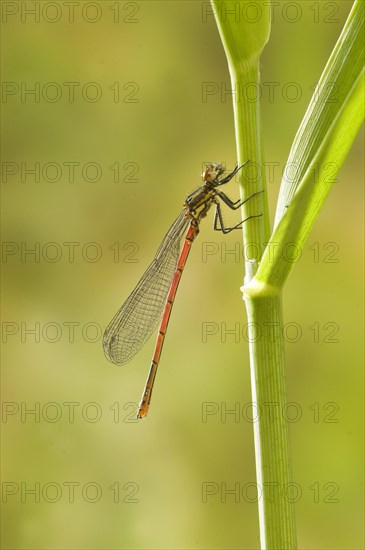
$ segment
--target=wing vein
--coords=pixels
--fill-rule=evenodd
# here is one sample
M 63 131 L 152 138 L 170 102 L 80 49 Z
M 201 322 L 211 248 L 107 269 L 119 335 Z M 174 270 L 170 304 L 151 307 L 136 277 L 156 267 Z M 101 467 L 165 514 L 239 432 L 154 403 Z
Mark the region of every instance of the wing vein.
M 176 219 L 165 236 L 152 262 L 133 291 L 118 311 L 104 332 L 103 341 L 104 352 L 108 360 L 119 365 L 127 363 L 141 348 L 155 330 L 161 319 L 167 297 L 177 265 L 180 252 L 180 244 L 182 236 L 186 230 L 189 221 L 185 216 L 185 211 L 182 211 Z

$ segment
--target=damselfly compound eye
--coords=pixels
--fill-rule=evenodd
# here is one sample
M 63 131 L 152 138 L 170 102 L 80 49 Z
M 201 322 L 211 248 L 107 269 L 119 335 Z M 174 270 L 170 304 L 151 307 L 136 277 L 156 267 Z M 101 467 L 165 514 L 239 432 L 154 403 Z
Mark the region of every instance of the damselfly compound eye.
M 215 181 L 218 177 L 224 173 L 225 169 L 225 165 L 222 163 L 206 163 L 206 169 L 202 174 L 202 179 L 207 182 L 211 182 Z

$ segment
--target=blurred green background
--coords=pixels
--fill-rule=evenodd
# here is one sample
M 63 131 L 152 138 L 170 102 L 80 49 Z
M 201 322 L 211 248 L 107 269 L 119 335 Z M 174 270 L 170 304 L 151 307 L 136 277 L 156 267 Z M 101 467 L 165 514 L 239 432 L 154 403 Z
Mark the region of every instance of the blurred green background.
M 152 259 L 164 233 L 180 210 L 185 197 L 198 186 L 203 161 L 225 161 L 230 169 L 236 163 L 232 106 L 226 61 L 208 2 L 168 1 L 102 2 L 75 3 L 35 2 L 2 2 L 3 130 L 7 137 L 3 147 L 3 292 L 2 547 L 10 549 L 181 549 L 260 548 L 257 507 L 251 487 L 255 480 L 253 433 L 249 410 L 251 400 L 245 311 L 239 288 L 243 280 L 240 232 L 223 237 L 212 230 L 212 216 L 202 225 L 179 290 L 164 349 L 150 414 L 144 422 L 134 422 L 135 403 L 140 399 L 153 348 L 153 337 L 129 365 L 119 368 L 107 362 L 102 352 L 101 333 Z M 363 137 L 359 136 L 284 291 L 284 311 L 287 333 L 287 377 L 294 480 L 299 491 L 296 509 L 299 548 L 363 548 L 363 400 L 362 349 L 363 327 L 363 196 Z M 262 114 L 272 220 L 285 159 L 312 93 L 351 8 L 352 1 L 275 2 L 271 38 L 262 58 Z M 238 197 L 238 185 L 232 182 L 226 192 L 233 198 Z M 212 94 L 202 97 L 208 83 Z M 24 93 L 33 87 L 37 95 Z M 300 90 L 297 101 L 291 91 Z

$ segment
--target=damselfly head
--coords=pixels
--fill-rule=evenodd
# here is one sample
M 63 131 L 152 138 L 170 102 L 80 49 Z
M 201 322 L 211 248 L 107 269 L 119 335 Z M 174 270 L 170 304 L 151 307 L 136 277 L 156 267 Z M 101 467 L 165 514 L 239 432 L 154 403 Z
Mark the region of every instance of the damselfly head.
M 225 171 L 225 164 L 221 163 L 206 163 L 205 166 L 206 166 L 206 170 L 202 173 L 202 177 L 203 181 L 208 182 L 212 182 L 219 178 Z

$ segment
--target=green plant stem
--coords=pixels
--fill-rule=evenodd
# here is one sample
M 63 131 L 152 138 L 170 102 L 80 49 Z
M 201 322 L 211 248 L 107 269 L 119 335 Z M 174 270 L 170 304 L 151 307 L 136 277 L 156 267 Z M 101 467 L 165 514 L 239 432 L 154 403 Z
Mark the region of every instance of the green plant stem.
M 256 3 L 261 15 L 259 22 L 254 24 L 250 23 L 248 19 L 242 16 L 245 7 L 251 5 L 251 0 L 242 0 L 238 2 L 231 0 L 211 0 L 213 10 L 221 39 L 226 54 L 234 98 L 233 102 L 238 163 L 242 164 L 249 160 L 250 164 L 240 172 L 240 183 L 241 199 L 245 200 L 256 192 L 264 191 L 242 206 L 242 219 L 261 214 L 261 217 L 252 218 L 249 222 L 242 226 L 244 240 L 246 283 L 250 282 L 256 272 L 270 234 L 265 171 L 263 167 L 263 149 L 261 139 L 261 122 L 260 118 L 259 89 L 260 80 L 259 65 L 260 56 L 269 38 L 270 32 L 270 2 L 266 0 L 257 0 Z
M 261 217 L 250 219 L 243 227 L 246 269 L 245 284 L 242 288 L 250 330 L 250 359 L 253 402 L 259 413 L 254 428 L 256 463 L 259 497 L 261 548 L 286 550 L 296 548 L 294 509 L 290 502 L 291 468 L 288 431 L 285 415 L 286 402 L 285 371 L 281 292 L 294 260 L 282 253 L 289 244 L 303 245 L 334 180 L 327 177 L 326 168 L 334 166 L 337 174 L 350 148 L 364 118 L 363 97 L 364 90 L 363 49 L 364 1 L 356 0 L 340 38 L 322 76 L 316 92 L 294 142 L 290 158 L 297 160 L 299 165 L 294 182 L 283 180 L 274 232 L 269 243 L 269 224 L 262 148 L 259 104 L 249 93 L 259 86 L 259 59 L 270 33 L 269 1 L 257 0 L 262 16 L 253 26 L 239 16 L 251 1 L 212 0 L 212 5 L 229 66 L 232 88 L 236 93 L 234 104 L 234 116 L 238 159 L 240 163 L 250 160 L 251 164 L 241 172 L 241 195 L 244 200 L 257 191 L 265 191 L 243 205 L 243 219 L 261 213 Z M 332 94 L 333 89 L 340 91 L 334 105 Z M 318 167 L 318 174 L 313 176 L 313 165 Z M 235 17 L 226 15 L 234 13 Z
M 293 506 L 289 504 L 286 493 L 291 480 L 291 472 L 287 425 L 282 414 L 286 404 L 284 343 L 283 339 L 281 294 L 268 287 L 261 287 L 259 292 L 244 293 L 250 331 L 250 351 L 252 399 L 259 412 L 254 428 L 256 467 L 259 497 L 259 515 L 261 547 L 265 549 L 295 549 L 296 538 Z M 236 93 L 233 105 L 238 163 L 242 164 L 248 160 L 252 161 L 241 173 L 241 196 L 243 200 L 257 192 L 264 191 L 242 206 L 243 219 L 260 214 L 243 225 L 243 233 L 245 256 L 245 285 L 252 284 L 270 235 L 270 231 L 263 150 L 261 136 L 260 106 L 257 94 L 260 82 L 259 61 L 261 53 L 269 37 L 270 29 L 269 3 L 263 0 L 258 3 L 262 11 L 261 21 L 253 26 L 242 18 L 225 17 L 225 10 L 231 12 L 239 7 L 241 12 L 247 0 L 236 2 L 212 0 L 216 20 L 227 58 L 232 88 Z
M 254 424 L 256 471 L 259 499 L 259 515 L 261 548 L 288 550 L 296 548 L 296 535 L 294 509 L 286 494 L 291 482 L 291 468 L 288 429 L 284 413 L 287 401 L 285 382 L 285 360 L 282 324 L 282 295 L 267 287 L 249 295 L 244 292 L 250 335 L 249 341 L 252 394 L 252 400 L 258 412 L 257 420 Z M 253 280 L 270 233 L 266 188 L 263 148 L 261 140 L 260 107 L 259 102 L 241 101 L 234 103 L 234 114 L 237 150 L 239 164 L 249 158 L 254 169 L 252 183 L 243 181 L 241 187 L 242 198 L 246 198 L 255 192 L 265 190 L 261 195 L 243 205 L 243 219 L 261 212 L 262 216 L 258 218 L 253 218 L 243 225 L 243 235 L 246 267 L 245 284 L 248 285 Z M 230 69 L 232 86 L 243 91 L 250 86 L 254 89 L 258 89 L 259 79 L 259 61 L 255 58 L 251 63 L 241 64 L 234 70 Z
M 257 420 L 254 424 L 254 435 L 256 454 L 256 471 L 258 488 L 261 548 L 286 550 L 296 548 L 296 536 L 294 511 L 290 496 L 291 470 L 288 428 L 285 414 L 286 408 L 285 361 L 283 334 L 282 307 L 281 294 L 269 293 L 246 297 L 246 306 L 250 330 L 250 359 L 253 403 L 257 405 Z
M 242 220 L 261 213 L 261 217 L 253 218 L 242 226 L 245 255 L 245 281 L 247 285 L 256 272 L 270 234 L 268 203 L 266 189 L 266 179 L 264 167 L 264 154 L 261 140 L 260 105 L 258 100 L 246 101 L 239 96 L 240 101 L 233 101 L 237 152 L 238 162 L 242 165 L 246 160 L 250 161 L 246 171 L 242 171 L 240 177 L 241 198 L 246 199 L 258 191 L 264 191 L 242 206 Z M 257 57 L 249 62 L 230 70 L 232 88 L 239 90 L 245 90 L 247 94 L 251 88 L 254 97 L 259 87 L 259 61 Z

